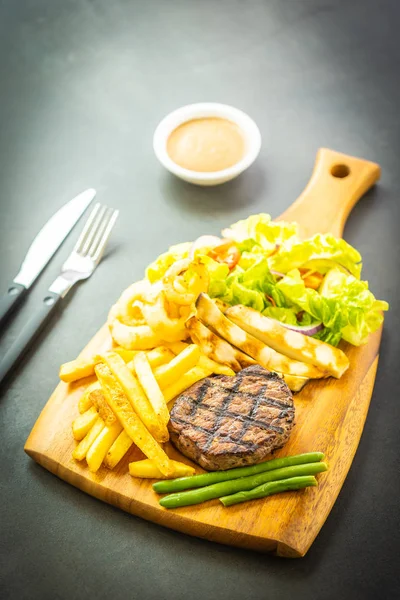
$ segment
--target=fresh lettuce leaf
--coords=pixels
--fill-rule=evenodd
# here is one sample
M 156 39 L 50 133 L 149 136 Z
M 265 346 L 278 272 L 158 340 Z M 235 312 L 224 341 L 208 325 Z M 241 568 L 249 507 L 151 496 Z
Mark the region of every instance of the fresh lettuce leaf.
M 230 304 L 242 304 L 249 307 L 253 308 L 261 313 L 264 309 L 265 303 L 262 293 L 258 290 L 244 284 L 237 278 L 230 284 L 231 299 Z
M 212 298 L 225 298 L 225 302 L 229 302 L 231 297 L 228 293 L 228 289 L 226 281 L 229 274 L 229 267 L 225 264 L 218 262 L 206 255 L 197 255 L 197 259 L 206 266 L 210 279 L 208 293 Z
M 219 297 L 224 301 L 230 304 L 242 304 L 253 308 L 261 312 L 269 306 L 286 307 L 288 305 L 283 293 L 277 288 L 275 279 L 269 269 L 267 259 L 261 258 L 246 270 L 239 266 L 235 268 L 225 281 L 213 281 L 210 285 L 209 295 L 212 297 Z
M 265 251 L 259 246 L 254 246 L 252 251 L 241 251 L 241 257 L 238 264 L 244 271 L 251 267 L 261 259 L 265 259 Z
M 340 332 L 333 332 L 329 329 L 325 328 L 320 331 L 312 336 L 313 337 L 320 340 L 330 344 L 330 345 L 337 346 L 342 338 L 342 333 Z
M 231 239 L 238 243 L 239 249 L 242 251 L 250 252 L 254 251 L 254 246 L 260 246 L 264 251 L 271 252 L 277 244 L 279 245 L 292 239 L 297 240 L 298 232 L 298 227 L 296 223 L 290 223 L 282 221 L 272 221 L 271 216 L 265 213 L 253 215 L 244 220 L 240 220 L 222 233 L 226 238 Z
M 277 286 L 289 301 L 305 311 L 315 319 L 323 323 L 328 332 L 322 333 L 320 338 L 326 341 L 330 337 L 330 343 L 339 341 L 339 335 L 352 344 L 357 346 L 366 342 L 369 334 L 376 330 L 381 324 L 383 320 L 382 311 L 387 310 L 389 305 L 385 302 L 376 300 L 374 296 L 368 289 L 368 282 L 359 280 L 350 274 L 346 275 L 338 269 L 332 269 L 326 276 L 320 290 L 318 291 L 306 287 L 298 269 L 294 269 L 278 282 Z
M 325 272 L 333 266 L 339 265 L 348 271 L 359 280 L 362 266 L 360 253 L 344 240 L 336 238 L 331 234 L 317 234 L 306 241 L 299 242 L 286 249 L 282 249 L 277 253 L 270 257 L 269 262 L 270 268 L 279 272 L 286 273 L 293 269 L 302 267 L 306 268 L 316 266 L 318 260 L 322 267 L 321 272 Z
M 270 306 L 263 311 L 263 315 L 277 320 L 283 323 L 290 325 L 298 325 L 298 321 L 295 312 L 293 308 L 282 308 Z
M 307 240 L 300 240 L 296 223 L 274 222 L 268 214 L 262 213 L 239 221 L 223 232 L 224 237 L 234 241 L 241 252 L 241 259 L 231 272 L 226 264 L 220 263 L 208 256 L 207 248 L 201 248 L 196 253 L 196 259 L 205 265 L 209 274 L 209 295 L 213 298 L 218 298 L 231 305 L 240 304 L 250 307 L 285 324 L 306 326 L 321 321 L 325 327 L 314 336 L 335 346 L 342 338 L 355 345 L 365 343 L 369 334 L 379 328 L 383 320 L 382 312 L 388 309 L 388 304 L 375 298 L 368 288 L 368 282 L 360 280 L 362 264 L 359 252 L 344 240 L 335 238 L 332 234 L 318 234 Z M 159 256 L 147 269 L 146 276 L 153 283 L 161 280 L 168 268 L 178 260 L 188 258 L 191 244 L 184 243 L 173 246 L 165 253 Z M 321 273 L 324 278 L 318 290 L 306 287 L 299 269 L 309 269 Z

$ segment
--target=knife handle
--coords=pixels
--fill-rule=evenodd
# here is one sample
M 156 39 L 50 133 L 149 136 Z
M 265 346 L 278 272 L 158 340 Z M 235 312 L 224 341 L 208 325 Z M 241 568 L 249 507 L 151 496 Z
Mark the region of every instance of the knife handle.
M 17 306 L 19 304 L 26 294 L 27 290 L 23 285 L 13 282 L 8 288 L 8 290 L 3 296 L 0 301 L 0 329 L 3 325 L 3 324 L 7 319 L 10 314 Z
M 47 292 L 40 308 L 28 322 L 3 358 L 0 364 L 0 383 L 3 381 L 16 363 L 21 358 L 47 321 L 56 308 L 62 297 L 54 292 Z

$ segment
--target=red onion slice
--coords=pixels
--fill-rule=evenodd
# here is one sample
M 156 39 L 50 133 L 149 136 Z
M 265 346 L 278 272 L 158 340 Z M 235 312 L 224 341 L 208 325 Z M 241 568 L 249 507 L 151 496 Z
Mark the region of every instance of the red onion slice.
M 282 278 L 285 277 L 285 274 L 281 272 L 274 270 L 271 269 L 270 272 L 274 275 Z
M 306 335 L 311 336 L 317 333 L 323 329 L 323 323 L 316 323 L 312 325 L 305 326 L 291 325 L 281 322 L 279 323 L 284 326 L 286 328 L 297 332 Z
M 193 242 L 189 252 L 189 259 L 194 259 L 195 251 L 201 248 L 214 248 L 221 244 L 225 241 L 216 236 L 210 235 L 203 235 L 198 238 Z

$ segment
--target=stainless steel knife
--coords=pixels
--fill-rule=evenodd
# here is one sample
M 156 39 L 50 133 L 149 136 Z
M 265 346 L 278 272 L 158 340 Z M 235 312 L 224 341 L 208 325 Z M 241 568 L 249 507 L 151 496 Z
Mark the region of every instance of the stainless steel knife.
M 96 190 L 89 188 L 67 203 L 51 217 L 36 236 L 29 249 L 18 273 L 6 292 L 0 300 L 0 327 L 26 294 L 29 288 L 44 268 L 85 211 L 96 195 Z

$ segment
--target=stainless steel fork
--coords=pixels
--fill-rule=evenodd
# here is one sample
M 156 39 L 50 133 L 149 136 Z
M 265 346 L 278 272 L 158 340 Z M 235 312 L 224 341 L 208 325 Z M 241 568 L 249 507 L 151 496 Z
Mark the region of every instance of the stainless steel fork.
M 72 252 L 62 266 L 60 274 L 50 287 L 44 299 L 40 308 L 23 329 L 0 363 L 0 384 L 16 363 L 20 359 L 61 301 L 76 282 L 90 277 L 101 260 L 104 250 L 119 213 L 120 212 L 98 203 L 94 207 Z
M 94 271 L 100 261 L 111 232 L 119 213 L 119 211 L 97 203 L 94 207 L 76 244 L 72 252 L 62 266 L 60 274 L 50 287 L 49 292 L 57 295 L 63 298 L 75 283 L 80 280 L 87 279 Z

